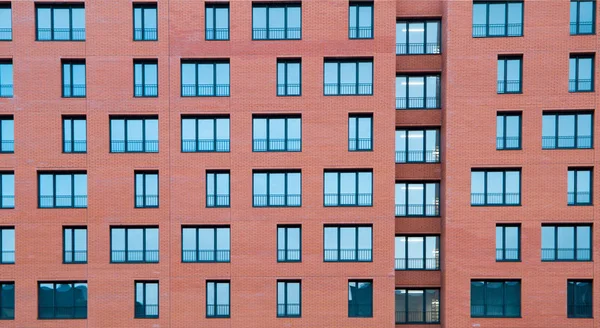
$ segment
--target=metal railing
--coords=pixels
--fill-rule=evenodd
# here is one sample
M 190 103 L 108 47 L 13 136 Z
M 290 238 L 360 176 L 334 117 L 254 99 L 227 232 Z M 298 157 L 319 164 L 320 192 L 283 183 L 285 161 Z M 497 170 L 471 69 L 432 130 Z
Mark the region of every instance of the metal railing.
M 271 194 L 267 195 L 263 194 L 253 194 L 253 206 L 258 207 L 267 207 L 271 206 L 275 207 L 280 206 L 286 206 L 290 207 L 294 206 L 301 206 L 301 194 Z
M 208 194 L 207 197 L 206 202 L 207 200 L 206 206 L 209 207 L 229 207 L 230 205 L 230 197 L 227 193 L 227 195 L 220 195 Z
M 139 41 L 153 41 L 157 40 L 157 28 L 135 28 L 134 31 L 134 40 Z
M 37 28 L 37 40 L 44 41 L 60 41 L 67 40 L 78 41 L 85 40 L 86 34 L 85 28 Z
M 473 24 L 472 31 L 472 37 L 484 37 L 507 36 L 522 36 L 523 32 L 522 23 L 511 23 L 507 24 Z
M 86 85 L 84 84 L 63 84 L 63 97 L 85 97 L 86 95 Z
M 349 138 L 348 143 L 348 149 L 351 151 L 372 150 L 372 139 L 370 138 Z
M 146 304 L 144 305 L 137 303 L 135 307 L 135 317 L 138 318 L 158 318 L 159 314 L 159 305 L 157 304 Z
M 593 80 L 591 79 L 570 79 L 569 82 L 569 92 L 592 91 L 593 91 Z
M 282 96 L 299 96 L 301 93 L 301 84 L 277 84 L 277 95 Z
M 145 263 L 159 263 L 159 250 L 111 250 L 111 262 L 120 263 L 138 262 Z
M 404 150 L 395 152 L 395 163 L 440 163 L 440 153 L 439 148 L 435 150 L 428 150 L 424 151 L 418 150 L 412 150 L 408 151 Z
M 68 307 L 56 306 L 38 306 L 38 314 L 39 318 L 46 319 L 70 319 L 74 318 L 79 319 L 87 318 L 87 305 L 85 306 L 72 306 Z
M 372 38 L 373 38 L 373 26 L 363 27 L 350 26 L 349 29 L 349 38 L 351 39 Z
M 324 94 L 327 95 L 372 95 L 373 91 L 372 83 L 324 83 Z
M 53 196 L 39 196 L 39 204 L 40 208 L 55 208 L 64 207 L 83 208 L 87 208 L 87 195 L 77 195 L 73 196 L 69 195 L 57 195 Z
M 228 40 L 229 38 L 229 28 L 207 28 L 206 31 L 206 35 L 205 33 L 206 40 Z
M 440 314 L 439 310 L 435 311 L 395 311 L 395 324 L 414 323 L 440 323 Z
M 594 30 L 594 26 L 592 21 L 582 21 L 578 22 L 571 22 L 570 25 L 570 34 L 572 35 L 585 34 L 593 34 Z
M 521 81 L 519 80 L 498 80 L 497 88 L 497 92 L 498 94 L 511 93 L 520 93 L 521 91 Z
M 206 309 L 206 316 L 209 317 L 229 317 L 230 315 L 230 307 L 227 303 L 227 305 L 223 305 L 207 304 Z
M 287 151 L 294 152 L 301 151 L 301 139 L 297 138 L 289 138 L 285 139 L 253 139 L 253 151 L 257 152 L 280 151 Z
M 182 152 L 230 152 L 230 139 L 182 139 Z
M 439 109 L 441 105 L 440 98 L 438 97 L 396 97 L 396 109 Z
M 521 147 L 520 144 L 520 137 L 510 137 L 507 136 L 503 137 L 497 137 L 497 149 L 501 150 L 504 149 L 518 149 Z
M 230 95 L 230 84 L 182 84 L 181 88 L 181 97 L 224 97 Z
M 158 96 L 158 85 L 156 84 L 135 84 L 134 91 L 134 95 L 137 97 L 154 97 Z
M 144 207 L 159 207 L 159 196 L 157 195 L 149 195 L 145 194 L 147 195 L 136 195 L 136 202 L 135 206 L 139 208 Z
M 483 305 L 471 305 L 471 316 L 474 317 L 519 317 L 521 308 L 520 305 L 514 305 L 504 304 L 494 305 L 487 304 Z
M 86 263 L 87 261 L 87 250 L 82 250 L 84 251 L 65 251 L 64 254 L 64 262 L 67 263 Z
M 399 217 L 414 216 L 429 216 L 433 217 L 440 216 L 440 208 L 439 204 L 395 204 L 395 216 Z
M 12 39 L 12 28 L 0 28 L 0 40 L 5 41 L 13 40 Z
M 340 262 L 345 261 L 353 261 L 355 262 L 372 261 L 372 249 L 324 249 L 324 261 L 338 261 Z
M 573 318 L 592 318 L 593 310 L 592 306 L 591 304 L 579 305 L 568 304 L 568 317 Z
M 592 148 L 592 141 L 593 139 L 591 135 L 580 135 L 576 136 L 542 136 L 542 149 L 570 148 L 578 148 L 583 149 Z
M 112 139 L 111 142 L 111 152 L 115 153 L 126 152 L 158 152 L 159 148 L 159 140 L 116 140 Z
M 301 314 L 301 305 L 298 303 L 286 303 L 282 304 L 278 303 L 277 308 L 277 316 L 282 317 L 299 317 Z
M 13 195 L 0 195 L 0 208 L 7 209 L 14 208 L 15 206 L 15 196 Z
M 409 43 L 411 44 L 403 43 L 396 43 L 396 55 L 413 54 L 440 54 L 441 50 L 440 43 L 436 42 L 437 43 Z
M 3 264 L 14 264 L 15 262 L 15 252 L 14 250 L 10 251 L 4 250 L 2 251 L 0 251 L 0 263 Z
M 78 152 L 86 152 L 87 150 L 87 145 L 86 140 L 65 140 L 63 146 L 63 150 L 65 153 Z
M 266 40 L 301 39 L 301 27 L 289 27 L 287 28 L 253 28 L 253 40 Z
M 520 259 L 519 253 L 519 248 L 497 248 L 496 251 L 496 261 L 516 261 Z
M 471 205 L 516 205 L 520 204 L 520 193 L 471 193 Z
M 589 192 L 568 192 L 568 205 L 583 204 L 591 204 L 591 193 Z
M 591 249 L 587 248 L 541 248 L 541 260 L 544 261 L 591 261 Z
M 339 194 L 335 193 L 325 193 L 324 196 L 324 206 L 372 206 L 372 193 L 343 193 Z
M 188 250 L 184 249 L 182 252 L 182 262 L 230 262 L 230 250 L 195 250 L 197 249 Z
M 0 97 L 4 97 L 8 98 L 13 97 L 13 84 L 0 84 Z
M 301 257 L 301 250 L 299 249 L 278 249 L 278 261 L 283 262 L 287 262 L 300 261 Z
M 440 270 L 440 258 L 426 258 L 395 258 L 395 270 Z
M 13 153 L 14 151 L 14 140 L 0 140 L 0 152 Z

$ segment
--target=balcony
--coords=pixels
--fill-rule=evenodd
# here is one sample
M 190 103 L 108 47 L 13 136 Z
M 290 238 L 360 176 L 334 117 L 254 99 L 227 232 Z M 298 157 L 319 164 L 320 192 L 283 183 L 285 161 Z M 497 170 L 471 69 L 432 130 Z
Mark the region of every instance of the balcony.
M 373 38 L 373 28 L 372 26 L 364 27 L 360 27 L 353 26 L 349 27 L 349 38 L 352 39 L 369 39 Z
M 111 250 L 111 262 L 114 263 L 159 263 L 159 250 Z
M 434 43 L 413 43 L 409 44 L 405 43 L 396 43 L 396 55 L 411 55 L 434 54 L 441 54 L 441 47 L 439 42 Z
M 286 28 L 253 28 L 253 40 L 297 40 L 301 39 L 301 27 L 290 27 Z
M 520 138 L 521 137 L 497 137 L 497 140 L 496 149 L 500 150 L 521 149 Z
M 301 206 L 301 194 L 286 194 L 288 195 L 280 194 L 268 194 L 270 195 L 262 194 L 253 194 L 253 207 L 297 207 Z
M 433 324 L 440 323 L 440 314 L 439 309 L 435 311 L 395 311 L 395 324 Z
M 472 29 L 472 37 L 517 37 L 523 35 L 523 23 L 510 23 L 508 24 L 473 24 Z
M 39 207 L 42 208 L 87 208 L 87 195 L 78 195 L 74 196 L 68 195 L 57 195 L 55 196 L 39 196 Z
M 137 97 L 157 97 L 158 95 L 158 85 L 156 84 L 135 84 L 134 89 L 134 96 Z
M 559 148 L 564 149 L 588 149 L 592 148 L 593 137 L 590 135 L 580 135 L 576 136 L 542 136 L 542 149 L 555 149 Z
M 278 262 L 299 262 L 301 259 L 301 250 L 299 249 L 278 249 L 278 256 L 277 258 Z
M 206 313 L 206 317 L 211 318 L 228 318 L 230 315 L 230 307 L 227 303 L 227 305 L 223 305 L 207 304 Z
M 368 262 L 372 261 L 372 249 L 324 249 L 324 262 Z
M 497 93 L 500 94 L 517 93 L 521 93 L 521 81 L 519 80 L 499 80 L 497 86 Z
M 37 40 L 40 41 L 84 41 L 86 37 L 86 33 L 85 28 L 37 28 Z
M 592 261 L 591 253 L 591 249 L 587 248 L 542 248 L 541 253 L 541 260 L 544 261 Z
M 301 94 L 301 84 L 277 84 L 277 95 L 280 96 L 300 96 Z
M 438 204 L 395 204 L 395 217 L 406 217 L 410 216 L 421 217 L 436 217 L 440 216 L 439 202 Z
M 135 28 L 134 31 L 134 40 L 137 41 L 156 41 L 157 39 L 157 28 Z
M 439 149 L 437 150 L 429 150 L 425 151 L 417 150 L 416 151 L 412 150 L 407 151 L 405 150 L 395 152 L 395 164 L 404 163 L 440 163 L 440 153 Z
M 159 148 L 159 140 L 116 140 L 112 139 L 110 144 L 111 148 L 111 153 L 136 152 L 148 152 L 153 153 L 158 152 Z
M 206 204 L 207 207 L 229 207 L 230 205 L 230 196 L 228 195 L 207 195 Z
M 395 270 L 440 270 L 440 261 L 439 257 L 437 258 L 395 258 Z
M 159 196 L 157 195 L 151 195 L 145 194 L 147 195 L 136 195 L 135 198 L 135 207 L 138 208 L 158 208 L 159 206 Z
M 372 150 L 372 139 L 370 138 L 349 138 L 348 145 L 348 150 L 351 151 L 368 151 Z
M 505 262 L 515 261 L 519 261 L 520 259 L 520 252 L 519 248 L 497 248 L 496 251 L 496 261 L 500 262 L 507 261 Z
M 372 83 L 324 83 L 324 95 L 373 95 L 373 90 Z
M 301 313 L 301 305 L 292 303 L 282 304 L 278 303 L 277 308 L 277 316 L 280 317 L 300 317 Z
M 207 28 L 206 31 L 206 40 L 229 40 L 229 28 Z
M 182 152 L 230 152 L 230 139 L 183 139 L 182 142 Z
M 282 152 L 286 151 L 291 152 L 296 152 L 301 151 L 301 139 L 297 138 L 289 138 L 285 139 L 253 139 L 253 152 Z
M 441 104 L 439 97 L 396 97 L 396 109 L 441 109 Z
M 491 206 L 502 205 L 520 205 L 520 193 L 471 193 L 471 205 L 478 206 L 483 206 L 487 205 Z
M 344 193 L 340 194 L 334 193 L 325 193 L 324 196 L 324 206 L 372 206 L 372 193 Z
M 87 144 L 86 140 L 65 140 L 63 144 L 63 152 L 68 153 L 85 153 L 87 150 Z
M 64 251 L 64 263 L 87 263 L 87 250 L 83 250 L 81 251 Z
M 86 97 L 86 85 L 84 84 L 64 84 L 63 87 L 63 97 L 66 98 L 79 98 Z
M 182 84 L 181 91 L 181 97 L 226 97 L 230 96 L 230 84 Z
M 182 252 L 182 262 L 204 262 L 208 263 L 213 262 L 223 262 L 225 263 L 230 262 L 230 250 L 185 250 L 185 248 Z

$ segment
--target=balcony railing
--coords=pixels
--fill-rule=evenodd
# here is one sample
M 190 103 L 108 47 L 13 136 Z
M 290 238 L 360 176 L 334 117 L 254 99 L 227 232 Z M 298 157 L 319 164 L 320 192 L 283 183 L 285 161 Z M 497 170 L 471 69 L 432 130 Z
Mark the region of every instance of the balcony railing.
M 299 96 L 301 93 L 301 84 L 277 84 L 277 95 L 282 96 Z
M 541 260 L 544 261 L 591 261 L 591 249 L 587 248 L 542 248 L 541 253 Z
M 14 140 L 1 140 L 0 143 L 0 153 L 13 153 L 14 151 Z
M 497 137 L 497 149 L 501 150 L 504 149 L 519 149 L 521 148 L 520 141 L 520 137 Z
M 440 262 L 439 258 L 395 258 L 395 270 L 440 270 Z
M 497 89 L 497 94 L 514 93 L 520 93 L 521 91 L 521 81 L 519 80 L 498 80 Z
M 591 193 L 589 192 L 568 192 L 568 205 L 590 205 L 591 203 Z
M 209 317 L 229 317 L 230 315 L 230 307 L 227 303 L 227 305 L 221 305 L 207 304 L 206 312 L 206 316 Z
M 593 91 L 593 80 L 589 79 L 570 79 L 569 82 L 569 92 L 580 92 Z
M 502 304 L 496 305 L 487 304 L 483 305 L 471 305 L 471 316 L 474 317 L 519 317 L 521 308 L 520 309 L 520 305 Z
M 433 217 L 440 216 L 439 204 L 395 204 L 395 216 L 399 217 L 414 216 L 429 216 Z
M 510 23 L 508 24 L 473 24 L 473 37 L 483 37 L 512 36 L 523 36 L 522 23 Z
M 63 97 L 67 98 L 72 97 L 85 97 L 86 95 L 86 85 L 84 84 L 63 84 Z
M 395 152 L 395 163 L 440 163 L 440 153 L 439 148 L 435 150 L 428 150 L 424 151 L 418 150 L 408 150 L 410 151 L 403 150 Z
M 354 39 L 373 38 L 373 26 L 363 27 L 350 26 L 349 29 L 349 39 Z
M 138 318 L 158 318 L 159 314 L 159 305 L 157 304 L 147 304 L 143 305 L 138 303 L 135 307 L 135 317 Z
M 82 319 L 87 318 L 87 306 L 38 306 L 39 319 Z
M 471 205 L 520 205 L 520 193 L 471 193 Z
M 290 27 L 286 28 L 253 28 L 253 40 L 273 40 L 296 39 L 301 39 L 301 27 Z
M 372 193 L 343 193 L 339 194 L 335 193 L 325 193 L 324 196 L 324 206 L 372 206 Z
M 299 317 L 301 314 L 301 305 L 299 304 L 290 303 L 284 304 L 279 304 L 278 302 L 277 309 L 277 316 L 280 317 Z
M 347 261 L 361 262 L 366 261 L 372 261 L 372 249 L 324 249 L 324 261 L 340 261 L 338 262 Z
M 182 252 L 182 262 L 230 262 L 230 250 L 195 250 L 197 249 L 188 250 L 184 249 Z
M 65 142 L 64 140 L 63 148 L 65 153 L 80 152 L 86 152 L 87 145 L 86 140 L 66 140 Z
M 225 97 L 230 96 L 230 84 L 182 84 L 181 95 L 183 97 Z
M 7 209 L 11 209 L 15 207 L 15 196 L 13 195 L 0 195 L 0 208 Z
M 134 89 L 134 96 L 137 97 L 154 97 L 158 96 L 158 85 L 156 84 L 135 84 Z
M 139 208 L 150 207 L 159 207 L 159 196 L 157 195 L 149 195 L 145 194 L 147 195 L 136 195 L 136 199 L 135 206 Z
M 207 196 L 207 201 L 206 206 L 209 207 L 229 207 L 230 205 L 230 197 L 227 193 L 227 195 L 218 195 L 210 194 L 208 195 Z
M 206 31 L 206 40 L 228 40 L 229 38 L 229 28 L 207 28 Z
M 568 317 L 571 318 L 592 318 L 593 310 L 592 305 L 590 304 L 582 305 L 578 305 L 568 304 Z
M 439 97 L 396 97 L 396 109 L 439 109 L 441 105 Z
M 253 151 L 257 152 L 280 151 L 285 151 L 294 152 L 301 151 L 301 139 L 297 138 L 289 138 L 285 139 L 253 139 Z
M 497 248 L 496 251 L 496 261 L 517 261 L 520 259 L 519 248 Z
M 159 263 L 159 250 L 111 250 L 111 262 L 120 263 L 136 262 L 147 263 Z
M 575 22 L 571 22 L 570 25 L 570 34 L 572 35 L 585 34 L 593 34 L 594 32 L 594 26 L 592 21 L 580 21 L 579 23 Z
M 278 261 L 283 262 L 296 262 L 301 260 L 301 250 L 299 249 L 278 249 Z
M 1 252 L 0 250 L 0 264 L 14 264 L 15 262 L 15 252 L 14 250 L 10 251 L 6 250 L 2 250 Z
M 86 263 L 87 261 L 87 250 L 82 250 L 84 251 L 65 251 L 64 254 L 64 262 L 67 263 Z
M 197 139 L 199 140 L 191 139 L 182 139 L 182 152 L 229 152 L 230 148 L 230 139 Z
M 593 139 L 591 135 L 580 135 L 576 136 L 542 136 L 542 148 L 545 149 L 568 148 L 576 148 L 583 149 L 592 148 L 592 143 Z
M 396 43 L 396 55 L 415 54 L 441 54 L 441 48 L 439 43 L 409 43 L 411 44 L 403 43 Z
M 262 194 L 253 194 L 253 206 L 258 207 L 283 207 L 281 206 L 294 207 L 301 206 L 301 194 L 268 194 L 270 195 Z
M 440 323 L 440 314 L 439 310 L 437 311 L 395 311 L 395 324 L 416 323 Z
M 137 41 L 144 41 L 142 40 L 149 41 L 153 41 L 157 40 L 157 28 L 135 28 L 134 31 L 134 40 Z
M 0 40 L 3 41 L 8 41 L 12 40 L 12 28 L 0 28 Z
M 159 148 L 159 140 L 116 140 L 112 139 L 111 142 L 111 152 L 115 153 L 130 152 L 158 152 Z
M 37 40 L 44 41 L 67 41 L 65 40 L 80 41 L 85 40 L 85 28 L 37 28 Z
M 349 151 L 357 151 L 372 150 L 372 139 L 370 138 L 349 138 L 348 143 L 348 147 Z
M 0 97 L 6 98 L 10 98 L 13 97 L 13 84 L 0 84 Z
M 372 83 L 324 83 L 324 94 L 327 95 L 373 95 L 373 90 Z
M 62 207 L 69 208 L 87 208 L 87 195 L 77 195 L 73 196 L 69 195 L 57 195 L 55 196 L 39 196 L 39 208 L 58 208 Z

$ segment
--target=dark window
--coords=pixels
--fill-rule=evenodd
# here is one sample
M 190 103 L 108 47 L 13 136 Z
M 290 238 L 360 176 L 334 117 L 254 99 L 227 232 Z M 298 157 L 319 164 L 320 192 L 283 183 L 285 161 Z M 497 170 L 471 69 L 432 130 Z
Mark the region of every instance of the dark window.
M 229 171 L 208 171 L 206 175 L 206 207 L 230 207 L 230 175 Z
M 301 134 L 301 117 L 297 116 L 280 116 L 275 115 L 271 116 L 257 116 L 253 117 L 253 152 L 266 152 L 286 151 L 290 152 L 301 151 L 301 145 L 302 141 Z
M 395 323 L 400 324 L 439 323 L 440 321 L 440 289 L 395 289 Z
M 63 281 L 59 282 L 38 282 L 38 319 L 83 319 L 87 318 L 88 288 L 86 281 L 76 282 Z
M 348 143 L 348 151 L 368 151 L 373 149 L 373 130 L 372 132 L 373 124 L 373 114 L 349 114 L 348 129 L 349 136 Z
M 520 170 L 477 170 L 473 169 L 471 173 L 471 205 L 520 205 L 521 199 L 521 174 Z
M 593 285 L 591 280 L 568 280 L 567 285 L 567 313 L 569 318 L 593 318 L 593 313 L 592 301 L 593 299 Z
M 64 227 L 63 230 L 63 263 L 87 263 L 87 227 Z
M 15 316 L 15 291 L 14 282 L 0 282 L 0 320 L 14 320 Z
M 209 226 L 187 227 L 182 227 L 182 262 L 230 262 L 230 226 Z
M 411 54 L 441 54 L 441 27 L 441 22 L 438 20 L 426 21 L 398 21 L 396 24 L 396 55 Z
M 372 261 L 372 226 L 324 226 L 324 262 L 339 262 L 344 261 L 357 262 Z
M 62 87 L 62 97 L 66 98 L 85 97 L 86 95 L 86 67 L 85 60 L 62 60 L 62 76 L 63 80 Z
M 595 6 L 596 2 L 593 0 L 571 0 L 570 5 L 570 35 L 595 34 L 595 14 L 596 10 Z
M 13 98 L 13 65 L 12 60 L 0 60 L 0 98 Z
M 583 168 L 578 169 L 572 168 L 568 170 L 568 205 L 592 205 L 592 170 L 588 168 L 583 169 Z
M 111 227 L 111 263 L 159 263 L 159 231 L 158 227 Z
M 86 116 L 63 116 L 63 153 L 85 153 L 87 150 L 87 146 L 86 137 L 87 133 L 86 124 Z
M 472 33 L 473 37 L 511 37 L 523 35 L 523 2 L 503 1 L 491 1 L 489 2 L 473 2 L 473 29 Z
M 0 153 L 14 153 L 14 120 L 12 116 L 0 116 Z M 0 71 L 1 69 L 1 63 L 0 65 Z
M 132 152 L 159 152 L 158 123 L 158 117 L 111 117 L 110 120 L 111 147 L 110 151 L 113 153 Z
M 301 5 L 298 3 L 272 3 L 268 4 L 253 4 L 252 9 L 253 40 L 277 39 L 301 39 Z
M 159 189 L 158 172 L 154 171 L 135 171 L 135 208 L 147 208 L 152 207 L 156 208 L 159 207 Z
M 301 59 L 277 59 L 277 96 L 301 96 Z
M 373 38 L 373 2 L 349 2 L 349 39 L 366 39 Z
M 4 4 L 0 4 L 0 41 L 12 41 L 12 17 L 11 4 L 2 3 Z
M 134 97 L 158 97 L 158 60 L 134 60 Z
M 542 261 L 592 261 L 592 230 L 590 225 L 542 225 Z
M 301 317 L 301 281 L 291 281 L 281 280 L 277 282 L 277 317 Z
M 440 245 L 439 236 L 395 236 L 395 270 L 440 270 Z
M 301 226 L 277 226 L 277 258 L 279 262 L 301 262 Z
M 440 163 L 440 136 L 439 129 L 429 129 L 407 130 L 401 129 L 395 131 L 395 163 Z
M 41 172 L 38 174 L 39 182 L 39 208 L 55 208 L 64 207 L 87 208 L 87 175 L 85 172 L 77 173 L 59 173 Z
M 223 3 L 215 4 L 207 3 L 205 6 L 205 40 L 229 40 L 229 3 Z
M 324 206 L 372 206 L 373 196 L 373 191 L 372 171 L 324 171 Z
M 373 59 L 352 59 L 342 60 L 326 59 L 324 65 L 324 95 L 373 95 Z
M 521 113 L 511 113 L 498 112 L 497 117 L 496 149 L 501 150 L 521 149 L 521 136 L 522 126 Z
M 36 4 L 36 40 L 41 41 L 63 41 L 67 40 L 78 41 L 86 40 L 85 21 L 85 10 L 83 4 Z
M 517 57 L 513 56 L 511 57 L 498 57 L 498 61 L 497 72 L 498 74 L 497 91 L 498 94 L 512 93 L 522 93 L 522 57 Z
M 496 225 L 496 261 L 520 261 L 520 225 L 507 225 L 503 224 L 501 225 Z
M 230 317 L 230 281 L 207 281 L 206 286 L 206 318 L 226 318 Z
M 441 106 L 440 75 L 410 76 L 403 75 L 401 76 L 396 76 L 396 109 L 439 109 Z
M 181 121 L 182 127 L 182 152 L 229 152 L 230 148 L 230 121 L 229 117 L 215 117 L 207 116 L 189 117 L 183 116 Z
M 412 183 L 400 182 L 395 183 L 395 216 L 399 217 L 410 216 L 440 216 L 440 191 L 439 182 L 425 182 L 427 183 L 416 182 Z
M 487 281 L 471 280 L 471 317 L 521 317 L 521 284 L 520 280 L 496 281 Z
M 135 318 L 159 318 L 159 281 L 135 281 Z
M 15 232 L 14 227 L 0 227 L 0 264 L 15 264 Z
M 348 285 L 349 290 L 348 297 L 348 317 L 373 317 L 373 284 L 372 280 L 349 280 Z
M 4 171 L 0 171 L 0 209 L 11 209 L 15 207 L 15 187 L 14 172 Z
M 215 60 L 181 61 L 181 97 L 226 97 L 230 96 L 230 64 L 228 59 L 226 60 Z
M 155 3 L 151 4 L 147 3 L 143 4 L 135 3 L 133 5 L 134 20 L 134 24 L 133 39 L 136 41 L 152 41 L 157 40 L 158 36 L 157 29 L 157 4 Z
M 283 172 L 273 172 L 255 171 L 253 174 L 253 206 L 258 207 L 274 207 L 283 206 L 292 207 L 301 206 L 301 171 Z
M 594 90 L 594 55 L 571 55 L 569 61 L 569 92 L 589 92 Z
M 592 148 L 593 144 L 593 113 L 570 112 L 572 113 L 544 113 L 542 124 L 542 149 L 571 148 Z

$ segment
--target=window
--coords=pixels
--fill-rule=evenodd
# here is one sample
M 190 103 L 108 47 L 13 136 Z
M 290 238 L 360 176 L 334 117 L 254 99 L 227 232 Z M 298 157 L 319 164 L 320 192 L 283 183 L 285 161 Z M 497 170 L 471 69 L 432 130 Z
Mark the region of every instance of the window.
M 230 226 L 200 226 L 196 227 L 184 226 L 182 229 L 182 262 L 230 262 Z
M 87 208 L 87 176 L 86 172 L 62 173 L 64 172 L 38 172 L 39 186 L 39 208 L 59 208 L 63 207 L 82 208 Z
M 230 68 L 229 60 L 211 60 L 181 61 L 181 97 L 226 97 L 230 96 Z
M 63 81 L 62 90 L 62 97 L 65 98 L 86 97 L 86 71 L 85 60 L 62 60 L 62 75 Z
M 373 2 L 349 2 L 349 39 L 368 39 L 373 38 Z
M 12 60 L 0 60 L 0 98 L 13 98 L 13 67 Z
M 592 170 L 588 168 L 570 168 L 568 171 L 568 205 L 592 205 Z
M 400 21 L 396 22 L 396 55 L 413 54 L 441 54 L 441 37 L 440 20 L 429 20 L 427 21 Z
M 301 59 L 277 59 L 277 96 L 301 96 Z
M 63 116 L 63 153 L 85 153 L 87 149 L 86 137 L 87 133 L 86 128 L 86 116 Z
M 63 263 L 87 263 L 87 227 L 63 227 Z
M 372 206 L 373 193 L 372 170 L 358 171 L 330 171 L 326 170 L 324 173 L 324 206 Z
M 0 41 L 12 41 L 12 19 L 11 4 L 9 3 L 7 4 L 0 4 Z
M 431 129 L 407 130 L 401 129 L 395 131 L 395 163 L 440 163 L 440 136 L 439 129 Z
M 14 282 L 0 282 L 0 320 L 14 320 L 15 316 L 15 291 Z
M 395 289 L 395 324 L 403 324 L 440 323 L 440 289 Z
M 592 261 L 592 246 L 591 237 L 592 230 L 590 225 L 542 225 L 542 261 Z
M 159 318 L 159 281 L 135 281 L 135 318 Z
M 145 263 L 159 263 L 159 231 L 158 227 L 111 227 L 111 263 L 132 263 L 136 262 Z
M 521 317 L 521 281 L 517 280 L 497 281 L 493 280 L 487 281 L 471 280 L 471 317 Z
M 298 40 L 301 39 L 301 3 L 276 3 L 262 4 L 253 3 L 252 11 L 253 40 L 269 40 L 292 39 Z
M 157 208 L 159 207 L 158 171 L 135 171 L 135 208 L 148 208 L 152 207 Z
M 395 236 L 395 270 L 440 270 L 440 247 L 439 236 Z
M 277 226 L 277 258 L 278 262 L 301 262 L 301 226 Z
M 593 114 L 584 112 L 556 113 L 546 113 L 543 114 L 542 129 L 542 149 L 571 148 L 592 148 L 593 144 Z
M 497 92 L 498 94 L 513 93 L 522 93 L 522 72 L 521 74 L 522 66 L 522 57 L 498 57 L 498 77 Z
M 571 0 L 570 5 L 570 34 L 572 35 L 595 34 L 595 12 L 596 12 L 594 0 Z
M 515 113 L 498 112 L 497 117 L 496 150 L 506 150 L 521 149 L 521 113 Z
M 281 280 L 277 282 L 277 317 L 301 317 L 301 281 L 291 281 Z
M 473 2 L 473 37 L 508 37 L 523 36 L 523 2 L 511 1 L 491 1 L 489 2 Z
M 230 121 L 229 117 L 197 116 L 198 117 L 186 116 L 182 116 L 181 122 L 182 126 L 182 152 L 229 152 L 230 148 Z
M 6 171 L 0 171 L 0 209 L 11 209 L 15 207 L 15 187 L 14 172 Z
M 349 280 L 348 285 L 349 290 L 348 297 L 348 317 L 373 317 L 373 284 L 372 280 Z
M 516 170 L 509 169 L 487 170 L 477 170 L 473 169 L 471 173 L 471 205 L 520 205 L 521 199 L 520 191 L 521 187 L 520 175 L 521 175 L 520 169 Z
M 372 128 L 373 124 L 372 122 L 373 118 L 373 114 L 350 114 L 348 124 L 349 130 L 348 151 L 368 151 L 373 149 L 372 141 L 373 137 L 373 133 Z
M 424 182 L 426 183 L 413 182 L 409 183 L 405 182 L 397 182 L 395 185 L 395 216 L 399 217 L 412 216 L 440 216 L 440 191 L 439 182 Z
M 253 117 L 253 152 L 268 152 L 285 151 L 290 152 L 301 151 L 302 136 L 301 135 L 301 117 L 297 115 L 291 116 L 286 116 L 274 115 L 268 116 L 258 115 Z
M 0 116 L 0 153 L 14 153 L 14 121 L 12 116 Z
M 206 286 L 206 318 L 226 318 L 230 317 L 230 281 L 207 281 Z
M 68 281 L 63 281 L 59 282 L 38 282 L 38 319 L 87 319 L 88 290 L 87 281 L 74 282 Z
M 133 39 L 136 41 L 153 41 L 157 40 L 158 36 L 157 29 L 157 4 L 155 3 L 152 4 L 148 3 L 143 4 L 137 3 L 133 3 L 134 23 L 134 29 L 133 33 L 134 35 Z
M 158 60 L 134 60 L 134 97 L 158 97 Z
M 86 39 L 85 22 L 85 13 L 84 4 L 36 4 L 36 40 L 41 41 L 82 41 Z
M 340 262 L 344 261 L 357 262 L 372 261 L 372 226 L 324 226 L 324 262 Z
M 206 175 L 206 207 L 230 207 L 230 175 L 229 171 L 208 171 Z
M 396 109 L 439 109 L 441 106 L 440 75 L 412 76 L 402 75 L 400 76 L 396 76 Z
M 253 207 L 274 207 L 281 206 L 294 207 L 301 206 L 301 171 L 277 172 L 253 171 Z
M 569 318 L 593 318 L 592 296 L 593 294 L 592 281 L 590 280 L 568 280 L 567 285 L 567 313 Z
M 496 225 L 496 261 L 520 261 L 520 225 Z
M 373 59 L 350 59 L 342 60 L 326 59 L 324 65 L 324 95 L 373 95 Z
M 159 152 L 158 124 L 158 117 L 154 116 L 147 117 L 137 116 L 126 117 L 110 116 L 111 153 L 134 152 Z
M 229 3 L 221 3 L 217 4 L 213 3 L 207 3 L 205 6 L 205 40 L 229 40 Z
M 0 264 L 15 264 L 15 232 L 14 227 L 10 227 L 0 226 Z
M 571 55 L 569 61 L 569 92 L 589 92 L 594 91 L 594 55 Z

